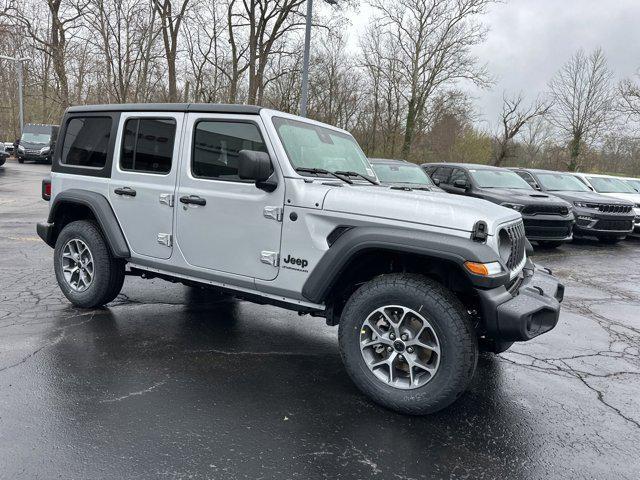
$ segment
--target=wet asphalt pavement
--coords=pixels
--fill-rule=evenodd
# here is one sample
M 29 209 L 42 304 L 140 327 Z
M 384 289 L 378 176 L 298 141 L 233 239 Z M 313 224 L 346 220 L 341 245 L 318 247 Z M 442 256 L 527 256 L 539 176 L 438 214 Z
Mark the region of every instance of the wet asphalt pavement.
M 536 261 L 553 269 L 568 287 L 560 323 L 554 331 L 499 356 L 482 355 L 472 389 L 446 411 L 427 417 L 408 417 L 379 408 L 356 390 L 343 370 L 337 346 L 337 331 L 319 319 L 245 302 L 218 302 L 199 291 L 159 280 L 126 279 L 122 294 L 108 308 L 88 311 L 74 309 L 58 290 L 53 272 L 52 250 L 35 235 L 35 222 L 46 218 L 47 204 L 39 198 L 40 181 L 48 166 L 22 165 L 10 161 L 0 169 L 0 479 L 73 478 L 313 479 L 524 478 L 596 478 L 637 479 L 640 469 L 640 241 L 627 241 L 613 248 L 586 241 L 536 255 Z

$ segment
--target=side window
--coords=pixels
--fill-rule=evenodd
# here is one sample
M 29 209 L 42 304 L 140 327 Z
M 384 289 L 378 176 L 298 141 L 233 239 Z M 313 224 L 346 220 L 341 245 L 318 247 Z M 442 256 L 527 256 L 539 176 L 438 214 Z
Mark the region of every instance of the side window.
M 532 175 L 527 172 L 520 171 L 516 171 L 516 173 L 528 183 L 531 187 L 536 188 L 538 187 L 537 183 Z
M 63 146 L 61 156 L 61 163 L 67 165 L 102 168 L 106 164 L 112 121 L 110 117 L 74 117 L 69 120 L 63 141 Z
M 192 156 L 192 172 L 194 176 L 202 178 L 242 182 L 247 180 L 241 180 L 238 175 L 238 155 L 240 150 L 250 150 L 266 152 L 267 150 L 258 128 L 255 124 L 244 122 L 231 122 L 202 120 L 195 124 L 194 141 Z
M 457 168 L 459 169 L 454 169 L 451 175 L 451 177 L 448 183 L 453 185 L 456 180 L 463 180 L 469 184 L 469 180 L 467 175 L 465 171 L 461 169 Z
M 447 167 L 438 167 L 431 175 L 432 179 L 435 180 L 439 180 L 441 184 L 442 183 L 448 183 L 448 180 L 451 172 L 451 168 Z
M 171 168 L 176 126 L 175 119 L 161 119 L 141 118 L 139 119 L 128 119 L 124 125 L 122 149 L 120 160 L 120 167 L 124 170 L 160 174 L 168 173 Z

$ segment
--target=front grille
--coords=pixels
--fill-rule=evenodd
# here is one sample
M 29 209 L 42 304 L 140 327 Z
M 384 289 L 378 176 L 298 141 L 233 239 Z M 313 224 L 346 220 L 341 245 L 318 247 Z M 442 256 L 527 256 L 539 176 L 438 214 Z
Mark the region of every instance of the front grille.
M 589 208 L 598 210 L 604 213 L 616 213 L 621 214 L 626 213 L 630 213 L 633 207 L 631 205 L 611 204 L 606 204 L 588 203 L 587 206 Z
M 546 205 L 526 205 L 523 209 L 521 213 L 531 215 L 541 214 L 554 215 L 567 215 L 569 212 L 569 207 L 565 205 Z
M 570 222 L 562 220 L 537 220 L 527 219 L 524 223 L 527 237 L 534 238 L 563 239 L 568 237 L 571 235 L 573 222 Z
M 600 230 L 619 231 L 630 231 L 633 227 L 633 220 L 599 220 L 593 228 Z
M 511 241 L 511 248 L 509 256 L 506 263 L 508 269 L 512 270 L 520 265 L 525 255 L 525 229 L 522 221 L 506 226 L 505 229 Z

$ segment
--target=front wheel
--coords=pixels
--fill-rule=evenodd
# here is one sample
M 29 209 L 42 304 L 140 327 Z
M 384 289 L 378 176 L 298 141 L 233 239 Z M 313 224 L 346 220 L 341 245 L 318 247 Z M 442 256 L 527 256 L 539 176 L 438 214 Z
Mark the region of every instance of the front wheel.
M 474 375 L 478 356 L 477 338 L 467 312 L 458 299 L 438 283 L 423 276 L 410 274 L 387 274 L 370 281 L 358 289 L 347 302 L 340 319 L 339 338 L 342 358 L 348 373 L 358 388 L 379 404 L 402 413 L 415 414 L 433 413 L 450 405 L 466 390 Z

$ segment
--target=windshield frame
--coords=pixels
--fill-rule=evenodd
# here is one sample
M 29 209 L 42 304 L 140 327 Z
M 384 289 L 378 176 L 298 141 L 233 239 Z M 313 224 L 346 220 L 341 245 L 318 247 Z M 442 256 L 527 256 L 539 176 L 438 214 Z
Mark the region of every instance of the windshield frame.
M 615 177 L 604 177 L 589 175 L 585 175 L 585 177 L 589 183 L 597 193 L 622 194 L 637 194 L 634 188 L 627 183 L 623 180 Z M 613 190 L 615 191 L 605 190 L 599 190 L 593 180 L 596 180 L 596 183 L 601 180 L 605 181 L 616 182 L 630 190 L 621 191 Z
M 588 186 L 579 179 L 573 175 L 568 173 L 562 172 L 540 172 L 535 175 L 537 181 L 542 187 L 545 191 L 552 192 L 559 192 L 563 191 L 570 192 L 591 192 Z M 579 185 L 582 189 L 578 190 L 566 189 L 558 190 L 560 189 L 550 189 L 545 183 L 543 179 L 544 176 L 548 176 L 551 177 L 556 175 L 572 179 L 576 182 L 576 185 Z
M 525 181 L 522 177 L 512 170 L 504 169 L 476 168 L 468 168 L 467 170 L 470 178 L 474 183 L 477 188 L 486 189 L 502 189 L 525 190 L 535 190 L 530 184 Z M 522 182 L 523 187 L 503 186 L 486 186 L 481 184 L 478 180 L 474 174 L 483 171 L 493 173 L 510 174 Z
M 371 164 L 354 137 L 347 132 L 333 127 L 316 122 L 308 121 L 293 116 L 283 115 L 276 112 L 270 116 L 270 123 L 284 152 L 288 165 L 295 174 L 301 177 L 311 178 L 330 179 L 336 178 L 330 174 L 300 172 L 295 169 L 308 168 L 315 168 L 330 171 L 342 171 L 351 170 L 361 174 L 377 182 L 378 178 Z M 286 124 L 297 126 L 308 129 L 345 140 L 349 142 L 358 156 L 361 163 L 359 170 L 354 170 L 352 165 L 348 167 L 344 165 L 339 168 L 333 170 L 324 165 L 295 165 L 290 149 L 291 145 L 282 135 L 280 130 L 281 126 Z M 363 184 L 372 184 L 364 179 L 351 175 L 350 180 L 354 183 Z

